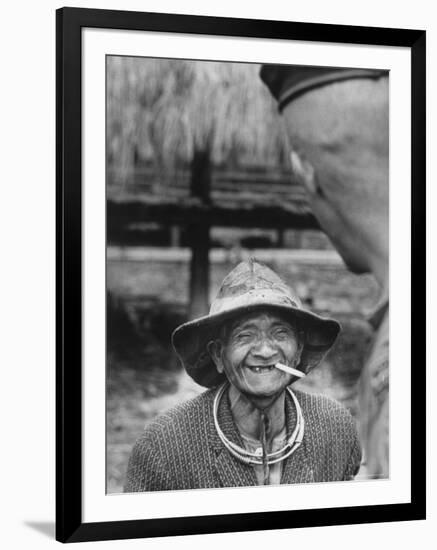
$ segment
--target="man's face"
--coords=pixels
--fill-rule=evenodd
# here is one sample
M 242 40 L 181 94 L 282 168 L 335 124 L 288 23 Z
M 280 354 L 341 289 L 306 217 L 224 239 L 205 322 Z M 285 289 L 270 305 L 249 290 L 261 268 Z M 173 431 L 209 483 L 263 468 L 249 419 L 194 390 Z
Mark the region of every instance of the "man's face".
M 383 285 L 388 275 L 389 215 L 389 101 L 388 78 L 376 81 L 359 79 L 340 82 L 311 91 L 287 105 L 283 114 L 289 139 L 292 146 L 291 162 L 294 178 L 305 186 L 311 209 L 349 268 L 356 273 L 372 272 Z
M 268 311 L 263 311 L 247 315 L 233 323 L 226 337 L 216 345 L 213 357 L 219 372 L 224 372 L 232 385 L 244 394 L 252 396 L 263 397 L 273 396 L 280 393 L 290 384 L 294 377 L 274 367 L 277 362 L 294 367 L 299 363 L 303 345 L 292 325 L 277 315 Z

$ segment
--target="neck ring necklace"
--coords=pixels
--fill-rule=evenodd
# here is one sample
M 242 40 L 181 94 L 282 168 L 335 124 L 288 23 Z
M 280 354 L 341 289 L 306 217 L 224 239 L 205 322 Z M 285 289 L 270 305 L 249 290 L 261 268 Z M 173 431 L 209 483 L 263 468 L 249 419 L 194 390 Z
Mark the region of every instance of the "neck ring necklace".
M 218 390 L 214 398 L 213 409 L 214 425 L 221 441 L 228 451 L 235 457 L 245 464 L 259 465 L 263 465 L 263 460 L 261 454 L 256 452 L 251 452 L 231 441 L 227 438 L 219 426 L 218 417 L 218 412 L 220 401 L 228 385 L 226 381 Z M 296 411 L 296 426 L 284 446 L 280 449 L 272 453 L 267 454 L 268 465 L 274 464 L 282 461 L 291 456 L 302 443 L 304 432 L 304 421 L 301 408 L 297 398 L 290 388 L 287 387 L 286 390 L 291 397 Z

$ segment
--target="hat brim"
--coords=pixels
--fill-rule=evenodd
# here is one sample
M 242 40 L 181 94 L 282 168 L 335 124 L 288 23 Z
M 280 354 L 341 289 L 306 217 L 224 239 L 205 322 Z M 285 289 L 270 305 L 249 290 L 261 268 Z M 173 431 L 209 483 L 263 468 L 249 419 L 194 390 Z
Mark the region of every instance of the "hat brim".
M 226 377 L 222 374 L 218 373 L 207 349 L 207 344 L 218 336 L 217 330 L 224 322 L 236 317 L 255 311 L 265 309 L 278 312 L 285 318 L 298 320 L 299 328 L 306 334 L 300 362 L 297 368 L 306 374 L 322 360 L 334 343 L 341 329 L 340 325 L 336 320 L 322 317 L 307 310 L 286 305 L 259 303 L 233 308 L 216 314 L 204 316 L 183 324 L 176 328 L 172 335 L 172 344 L 185 369 L 195 382 L 205 387 L 211 388 L 223 382 Z

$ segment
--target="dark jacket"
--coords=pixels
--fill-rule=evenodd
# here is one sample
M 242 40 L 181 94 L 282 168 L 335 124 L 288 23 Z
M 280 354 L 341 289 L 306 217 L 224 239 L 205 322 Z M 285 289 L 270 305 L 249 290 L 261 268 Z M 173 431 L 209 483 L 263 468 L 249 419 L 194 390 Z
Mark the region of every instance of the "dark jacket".
M 213 401 L 216 389 L 212 389 L 180 405 L 160 416 L 147 427 L 134 446 L 129 462 L 124 492 L 152 491 L 203 488 L 249 486 L 258 484 L 253 467 L 242 463 L 231 455 L 221 442 L 215 428 L 213 418 Z M 348 411 L 335 401 L 324 396 L 304 393 L 296 390 L 294 392 L 300 403 L 305 423 L 305 430 L 302 444 L 292 455 L 283 462 L 281 484 L 305 483 L 346 480 L 352 479 L 359 469 L 361 454 L 355 423 Z M 243 446 L 242 440 L 234 423 L 226 391 L 221 401 L 218 415 L 221 428 L 228 438 Z M 296 415 L 291 399 L 286 399 L 287 426 L 291 431 L 295 427 Z

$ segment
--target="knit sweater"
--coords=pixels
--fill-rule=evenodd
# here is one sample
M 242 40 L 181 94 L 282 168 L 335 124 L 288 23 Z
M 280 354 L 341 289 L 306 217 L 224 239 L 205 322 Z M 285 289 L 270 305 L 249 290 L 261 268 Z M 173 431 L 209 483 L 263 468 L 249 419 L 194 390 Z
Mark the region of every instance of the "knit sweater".
M 253 467 L 242 463 L 228 452 L 220 440 L 214 425 L 213 404 L 216 389 L 211 389 L 161 415 L 146 428 L 135 444 L 129 460 L 124 492 L 159 491 L 186 489 L 249 486 L 257 485 L 258 481 Z M 355 423 L 348 411 L 335 401 L 324 396 L 294 391 L 301 407 L 305 423 L 305 430 L 302 444 L 291 456 L 284 460 L 281 477 L 281 484 L 339 481 L 352 479 L 359 469 L 361 454 Z M 227 438 L 243 447 L 242 440 L 233 419 L 226 391 L 219 405 L 218 415 L 220 427 Z M 287 431 L 292 432 L 296 422 L 296 413 L 291 399 L 286 398 Z

